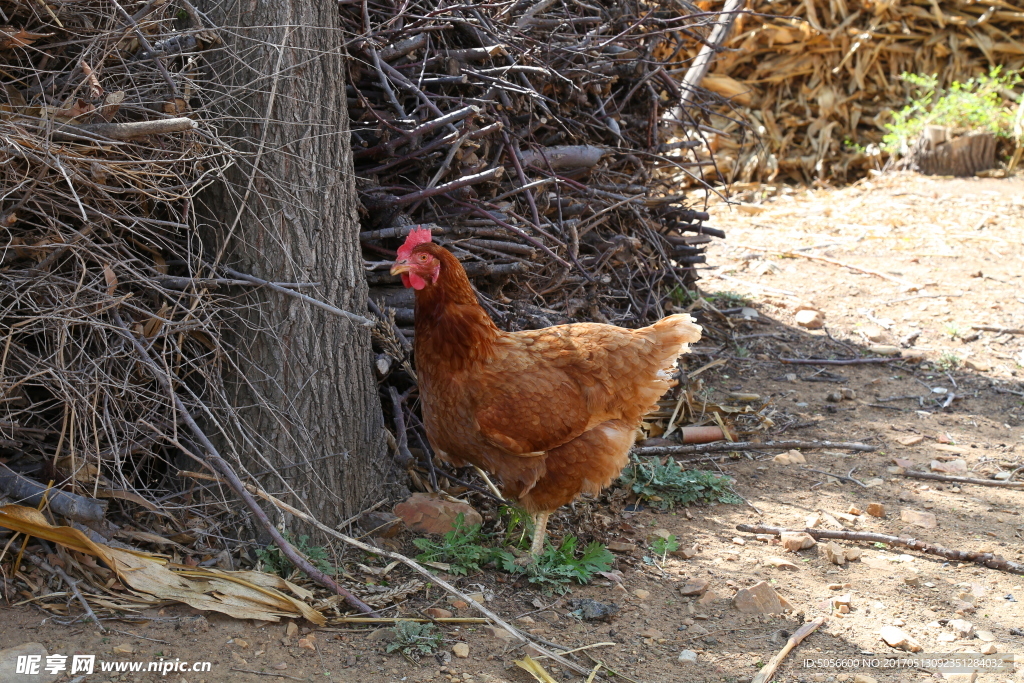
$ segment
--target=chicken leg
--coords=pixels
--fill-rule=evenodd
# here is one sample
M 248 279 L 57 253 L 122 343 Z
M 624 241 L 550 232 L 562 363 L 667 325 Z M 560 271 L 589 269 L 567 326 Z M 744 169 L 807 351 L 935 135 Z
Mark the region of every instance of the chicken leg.
M 535 526 L 530 552 L 534 559 L 539 557 L 543 550 L 546 536 L 546 529 L 550 513 L 548 512 L 543 512 L 533 515 L 534 526 Z

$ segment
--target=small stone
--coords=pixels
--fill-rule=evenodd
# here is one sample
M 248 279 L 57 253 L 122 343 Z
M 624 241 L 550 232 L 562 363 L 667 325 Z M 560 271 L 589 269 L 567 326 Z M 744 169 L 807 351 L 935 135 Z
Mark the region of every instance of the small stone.
M 948 622 L 948 625 L 959 638 L 964 639 L 968 639 L 974 636 L 975 630 L 972 623 L 962 619 L 955 619 Z
M 393 511 L 404 523 L 407 528 L 416 533 L 443 534 L 453 531 L 459 513 L 464 516 L 464 526 L 469 527 L 482 524 L 483 520 L 482 516 L 468 504 L 451 501 L 423 493 L 416 493 L 394 507 Z
M 871 676 L 863 674 L 856 674 L 853 679 L 853 683 L 878 683 L 877 679 Z
M 280 662 L 275 664 L 270 668 L 281 671 L 285 670 L 288 668 L 288 664 L 284 662 Z
M 667 529 L 662 528 L 658 528 L 649 532 L 647 538 L 648 542 L 652 542 L 658 539 L 661 539 L 667 541 L 673 534 Z
M 844 387 L 839 390 L 844 400 L 856 400 L 856 392 L 852 388 Z
M 806 464 L 806 457 L 799 451 L 795 450 L 791 450 L 773 457 L 774 462 L 781 465 L 802 464 Z
M 994 642 L 995 638 L 994 634 L 990 631 L 986 630 L 977 630 L 975 636 L 980 640 L 984 642 Z
M 650 597 L 650 592 L 646 590 L 642 589 L 635 589 L 633 592 L 634 596 L 641 600 L 645 600 Z
M 709 590 L 698 599 L 697 603 L 703 607 L 707 607 L 711 605 L 720 598 L 713 590 Z
M 740 537 L 732 537 L 731 542 L 735 545 L 737 545 L 742 546 L 746 544 L 746 540 Z
M 686 582 L 680 589 L 681 596 L 693 596 L 702 595 L 707 590 L 709 583 L 707 580 L 701 579 L 694 579 Z
M 945 673 L 941 676 L 946 683 L 976 683 L 978 675 L 977 672 L 972 672 L 968 673 Z
M 878 503 L 870 503 L 867 507 L 867 514 L 874 517 L 879 518 L 885 518 L 886 512 L 884 504 Z
M 50 683 L 63 676 L 63 672 L 52 674 L 47 673 L 45 669 L 48 653 L 46 647 L 40 643 L 30 642 L 20 645 L 0 650 L 0 680 L 4 683 L 14 683 L 18 681 L 24 681 L 28 683 Z M 16 674 L 18 664 L 21 657 L 39 657 L 37 669 Z M 70 667 L 70 658 L 67 663 Z
M 678 662 L 684 664 L 696 664 L 698 660 L 698 656 L 696 652 L 689 650 L 683 650 L 678 657 Z
M 847 514 L 855 516 L 859 516 L 863 514 L 863 511 L 856 506 L 852 505 L 847 509 Z
M 980 648 L 980 652 L 986 655 L 990 655 L 994 654 L 998 652 L 997 646 L 993 643 L 986 643 Z
M 885 480 L 881 478 L 876 477 L 867 479 L 864 483 L 865 487 L 872 488 L 880 486 L 884 484 Z
M 920 587 L 921 581 L 920 577 L 915 575 L 909 575 L 905 576 L 903 580 L 905 584 L 911 587 Z
M 645 638 L 656 639 L 663 638 L 664 634 L 660 631 L 656 629 L 652 628 L 647 628 L 639 632 L 640 636 Z
M 820 329 L 824 327 L 825 319 L 824 313 L 820 311 L 811 309 L 805 309 L 797 312 L 794 319 L 798 326 L 808 329 Z
M 913 435 L 911 436 L 903 437 L 897 440 L 902 446 L 913 446 L 921 443 L 925 440 L 923 435 Z
M 442 608 L 431 607 L 424 610 L 425 615 L 433 619 L 452 618 L 454 614 L 450 611 Z
M 469 657 L 469 646 L 465 643 L 457 643 L 452 647 L 452 651 L 455 657 L 459 658 L 464 659 Z
M 114 647 L 112 651 L 116 654 L 133 654 L 135 650 L 131 644 L 122 644 Z
M 933 513 L 904 509 L 901 512 L 901 520 L 922 528 L 933 529 L 937 527 L 937 520 Z
M 311 633 L 305 637 L 299 639 L 297 644 L 300 649 L 306 649 L 312 651 L 316 651 L 315 639 L 315 635 Z
M 847 561 L 858 561 L 861 557 L 863 553 L 863 550 L 859 548 L 846 548 L 845 551 L 845 557 Z
M 920 644 L 915 640 L 898 628 L 894 626 L 886 626 L 881 629 L 880 633 L 881 639 L 890 646 L 894 648 L 912 652 L 919 652 L 923 650 Z
M 519 641 L 516 637 L 505 629 L 497 626 L 489 625 L 483 627 L 483 632 L 491 638 L 504 642 Z
M 241 638 L 233 638 L 233 644 L 240 648 L 245 649 L 249 647 L 249 643 Z
M 787 559 L 773 556 L 774 557 L 768 557 L 763 560 L 764 564 L 779 569 L 790 571 L 798 571 L 799 567 L 797 564 Z
M 767 582 L 761 581 L 753 586 L 739 590 L 733 598 L 733 604 L 740 613 L 751 614 L 781 613 L 785 609 L 782 598 L 778 594 Z
M 286 625 L 286 637 L 292 638 L 297 636 L 299 632 L 298 626 L 295 622 L 289 621 Z
M 783 533 L 780 538 L 782 546 L 791 552 L 796 552 L 803 549 L 807 549 L 812 547 L 817 543 L 811 535 L 804 532 L 795 532 L 793 533 Z
M 631 553 L 637 551 L 637 546 L 632 543 L 623 541 L 613 540 L 606 544 L 607 549 L 613 552 L 624 553 Z
M 832 563 L 836 565 L 844 565 L 846 561 L 845 551 L 838 543 L 830 542 L 822 547 L 822 551 L 826 558 Z
M 901 351 L 900 347 L 889 345 L 870 345 L 867 350 L 879 356 L 899 356 Z
M 848 614 L 850 611 L 850 607 L 847 605 L 839 605 L 837 609 L 837 611 L 841 614 Z
M 469 604 L 463 600 L 459 599 L 455 599 L 450 603 L 455 610 L 464 610 L 469 608 Z
M 842 595 L 833 597 L 831 600 L 833 607 L 837 607 L 842 606 L 852 607 L 852 595 L 848 593 Z
M 532 617 L 528 616 L 523 616 L 516 619 L 517 622 L 524 625 L 532 625 L 536 623 Z
M 978 372 L 986 372 L 990 369 L 990 365 L 983 361 L 975 359 L 965 359 L 964 364 L 966 369 Z
M 698 553 L 696 546 L 688 548 L 682 548 L 672 553 L 675 556 L 681 557 L 686 560 L 691 559 L 697 555 Z
M 968 473 L 968 467 L 965 461 L 961 459 L 957 459 L 945 462 L 934 460 L 930 461 L 930 469 L 935 472 L 956 475 L 963 475 Z

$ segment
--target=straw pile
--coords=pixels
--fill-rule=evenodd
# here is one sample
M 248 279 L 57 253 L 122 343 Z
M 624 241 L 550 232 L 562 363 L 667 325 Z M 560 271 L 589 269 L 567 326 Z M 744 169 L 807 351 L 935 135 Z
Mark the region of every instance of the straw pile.
M 1001 64 L 1007 73 L 1024 68 L 1024 13 L 1019 4 L 1001 0 L 977 4 L 952 0 L 852 0 L 788 1 L 750 0 L 748 9 L 756 14 L 740 15 L 725 46 L 703 86 L 729 101 L 719 106 L 714 125 L 724 134 L 712 134 L 709 148 L 718 152 L 717 178 L 730 181 L 771 180 L 809 182 L 816 180 L 849 180 L 880 164 L 877 148 L 892 110 L 905 106 L 909 88 L 900 78 L 900 73 L 937 74 L 941 86 L 969 80 Z M 692 58 L 699 44 L 691 44 L 683 53 Z M 753 130 L 743 127 L 749 121 Z

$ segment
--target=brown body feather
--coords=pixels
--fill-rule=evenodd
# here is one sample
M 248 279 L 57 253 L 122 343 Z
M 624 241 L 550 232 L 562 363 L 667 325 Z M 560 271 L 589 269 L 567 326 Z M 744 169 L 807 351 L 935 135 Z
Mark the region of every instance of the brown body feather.
M 699 340 L 700 329 L 688 315 L 673 315 L 643 329 L 631 330 L 603 324 L 582 323 L 511 333 L 500 331 L 479 304 L 461 265 L 448 251 L 434 244 L 423 244 L 412 252 L 429 252 L 442 263 L 436 282 L 416 292 L 415 335 L 416 364 L 427 436 L 441 456 L 459 467 L 469 462 L 499 477 L 505 494 L 516 498 L 530 512 L 552 511 L 574 500 L 581 493 L 596 493 L 609 484 L 625 465 L 641 418 L 670 387 L 670 374 L 685 345 Z

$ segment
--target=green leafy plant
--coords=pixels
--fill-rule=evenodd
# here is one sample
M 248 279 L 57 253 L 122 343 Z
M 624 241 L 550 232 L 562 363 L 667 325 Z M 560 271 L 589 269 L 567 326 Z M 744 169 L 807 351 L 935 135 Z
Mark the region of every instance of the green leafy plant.
M 523 566 L 515 563 L 515 557 L 507 551 L 499 551 L 497 559 L 500 568 L 510 573 L 526 575 L 530 583 L 534 583 L 554 592 L 566 593 L 570 583 L 587 584 L 596 572 L 610 570 L 615 559 L 603 544 L 596 542 L 588 543 L 577 556 L 578 539 L 568 534 L 557 548 L 548 541 L 536 562 Z
M 951 351 L 944 351 L 937 360 L 935 364 L 938 369 L 948 372 L 956 369 L 961 366 L 962 361 L 960 357 L 955 353 Z
M 945 126 L 960 131 L 985 131 L 1004 136 L 1011 135 L 1014 113 L 1013 108 L 1007 104 L 1003 92 L 1012 89 L 1024 80 L 1018 73 L 1003 74 L 1001 67 L 996 66 L 986 75 L 970 79 L 963 83 L 955 82 L 947 89 L 941 88 L 936 75 L 901 74 L 901 78 L 910 84 L 911 95 L 907 106 L 893 114 L 893 121 L 885 126 L 887 133 L 882 140 L 887 151 L 901 153 L 922 133 L 927 125 Z
M 409 657 L 418 659 L 421 655 L 434 653 L 443 642 L 443 635 L 433 624 L 408 621 L 400 621 L 391 629 L 392 638 L 386 647 L 386 652 L 390 653 L 396 650 Z
M 303 535 L 295 539 L 291 533 L 286 530 L 281 534 L 301 554 L 307 558 L 314 567 L 328 575 L 336 574 L 338 570 L 330 563 L 328 552 L 324 547 L 311 545 L 309 536 Z M 264 571 L 277 574 L 282 577 L 287 578 L 295 569 L 293 565 L 275 544 L 270 544 L 265 548 L 257 550 L 257 558 Z
M 679 543 L 675 535 L 669 535 L 667 538 L 657 537 L 650 545 L 652 552 L 661 557 L 661 561 L 664 562 L 667 554 L 675 551 L 679 549 Z
M 955 340 L 963 336 L 963 330 L 955 323 L 950 322 L 943 325 L 944 330 L 951 339 Z
M 643 500 L 655 504 L 662 509 L 672 508 L 676 505 L 687 505 L 697 502 L 716 502 L 737 504 L 743 501 L 729 489 L 733 479 L 726 476 L 721 476 L 711 472 L 696 470 L 685 470 L 677 463 L 671 460 L 665 464 L 661 464 L 658 458 L 634 461 L 621 474 L 622 482 Z
M 480 571 L 481 566 L 492 559 L 494 551 L 490 548 L 483 545 L 487 537 L 482 533 L 480 525 L 466 526 L 464 516 L 461 512 L 457 517 L 453 529 L 444 535 L 440 541 L 424 538 L 416 539 L 412 542 L 422 552 L 416 558 L 421 562 L 441 562 L 449 564 L 451 573 L 461 575 Z

